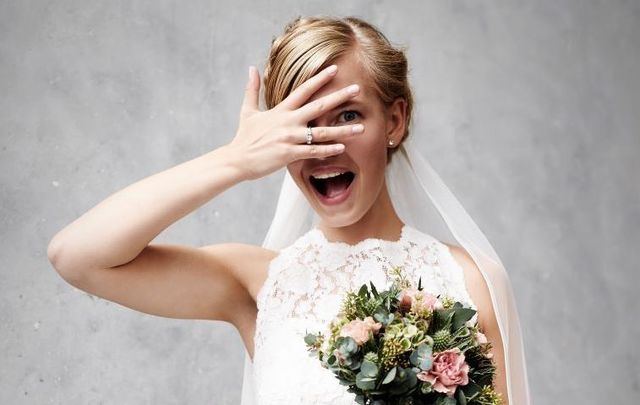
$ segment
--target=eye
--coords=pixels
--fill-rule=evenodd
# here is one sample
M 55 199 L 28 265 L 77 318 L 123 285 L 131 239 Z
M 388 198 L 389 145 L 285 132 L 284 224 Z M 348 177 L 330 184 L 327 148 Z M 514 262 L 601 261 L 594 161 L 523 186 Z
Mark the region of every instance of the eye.
M 357 116 L 360 116 L 360 113 L 356 111 L 352 110 L 346 110 L 342 112 L 341 111 L 340 116 L 342 116 L 344 115 L 346 121 L 351 121 L 355 119 L 356 119 Z M 352 117 L 350 120 L 349 117 Z

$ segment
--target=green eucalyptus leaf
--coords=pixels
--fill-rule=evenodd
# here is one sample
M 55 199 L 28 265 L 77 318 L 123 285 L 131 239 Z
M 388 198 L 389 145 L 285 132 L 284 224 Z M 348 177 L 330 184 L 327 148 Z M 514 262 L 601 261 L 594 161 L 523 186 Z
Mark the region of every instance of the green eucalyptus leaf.
M 356 370 L 360 368 L 362 363 L 360 360 L 353 358 L 349 357 L 347 360 L 346 364 L 350 369 L 355 371 Z
M 346 356 L 356 353 L 358 349 L 358 346 L 354 339 L 348 336 L 340 336 L 336 341 L 339 352 Z
M 370 361 L 366 360 L 365 359 L 362 363 L 361 368 L 361 372 L 364 376 L 373 378 L 377 377 L 378 372 L 378 368 L 376 364 Z
M 410 390 L 415 389 L 418 382 L 415 371 L 409 368 L 398 367 L 399 371 L 397 372 L 395 380 L 394 379 L 395 384 L 389 386 L 389 392 L 393 395 L 399 395 L 401 396 L 407 394 Z
M 388 324 L 387 323 L 387 314 L 381 311 L 379 312 L 374 313 L 373 317 L 376 321 L 381 323 L 384 325 Z
M 416 350 L 414 350 L 410 356 L 410 361 L 414 366 L 418 367 L 422 370 L 429 370 L 432 365 L 432 361 L 431 357 L 432 353 L 432 347 L 424 343 L 421 343 Z
M 396 375 L 397 367 L 393 367 L 387 374 L 383 380 L 381 384 L 387 384 L 393 381 Z
M 356 386 L 361 389 L 367 391 L 371 390 L 375 388 L 375 378 L 370 377 L 366 376 L 361 372 L 356 375 Z
M 406 368 L 404 368 L 405 372 L 406 372 L 407 380 L 413 383 L 417 383 L 416 372 L 410 367 Z
M 304 337 L 304 340 L 307 345 L 315 345 L 317 341 L 318 337 L 317 335 L 310 333 Z
M 395 318 L 395 317 L 394 313 L 389 313 L 388 318 L 388 323 L 386 324 L 392 323 Z

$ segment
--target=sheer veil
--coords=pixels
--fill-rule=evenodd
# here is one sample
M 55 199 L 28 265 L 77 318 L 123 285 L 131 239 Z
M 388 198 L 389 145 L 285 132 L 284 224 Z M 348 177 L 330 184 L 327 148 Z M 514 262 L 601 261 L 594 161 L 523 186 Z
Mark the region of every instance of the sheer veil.
M 509 403 L 513 405 L 531 405 L 522 333 L 518 314 L 509 277 L 500 259 L 483 233 L 428 162 L 419 153 L 411 138 L 407 138 L 401 143 L 386 170 L 386 183 L 395 209 L 401 219 L 406 223 L 445 242 L 460 245 L 469 253 L 482 273 L 490 293 L 504 347 Z M 319 218 L 286 170 L 274 217 L 262 246 L 274 250 L 279 250 L 287 246 L 317 223 Z M 253 364 L 246 350 L 241 405 L 257 405 L 257 400 L 254 396 Z

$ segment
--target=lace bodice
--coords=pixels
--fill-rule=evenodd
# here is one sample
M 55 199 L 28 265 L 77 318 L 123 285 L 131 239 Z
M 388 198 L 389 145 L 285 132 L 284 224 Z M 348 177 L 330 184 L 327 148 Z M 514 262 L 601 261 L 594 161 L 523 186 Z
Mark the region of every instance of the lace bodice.
M 354 245 L 329 241 L 318 227 L 313 228 L 282 250 L 270 263 L 267 277 L 257 296 L 258 312 L 254 340 L 255 344 L 253 364 L 256 402 L 260 405 L 305 404 L 329 404 L 334 405 L 355 404 L 354 395 L 347 392 L 347 387 L 339 384 L 339 380 L 315 358 L 309 355 L 303 337 L 308 333 L 326 332 L 330 322 L 339 312 L 343 295 L 349 290 L 355 290 L 371 280 L 380 292 L 391 285 L 390 269 L 394 266 L 402 266 L 405 272 L 417 285 L 418 277 L 422 277 L 422 285 L 425 290 L 436 295 L 443 293 L 476 309 L 465 287 L 463 270 L 452 256 L 447 246 L 433 237 L 405 224 L 399 240 L 395 241 L 368 238 Z

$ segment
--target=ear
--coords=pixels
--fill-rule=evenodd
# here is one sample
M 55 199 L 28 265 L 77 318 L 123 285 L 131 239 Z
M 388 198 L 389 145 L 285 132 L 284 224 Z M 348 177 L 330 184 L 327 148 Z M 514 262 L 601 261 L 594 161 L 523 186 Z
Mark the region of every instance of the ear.
M 395 148 L 400 142 L 405 133 L 406 121 L 406 113 L 407 101 L 402 97 L 397 97 L 387 109 L 387 117 L 386 140 L 387 146 L 389 141 L 393 141 L 393 147 Z

